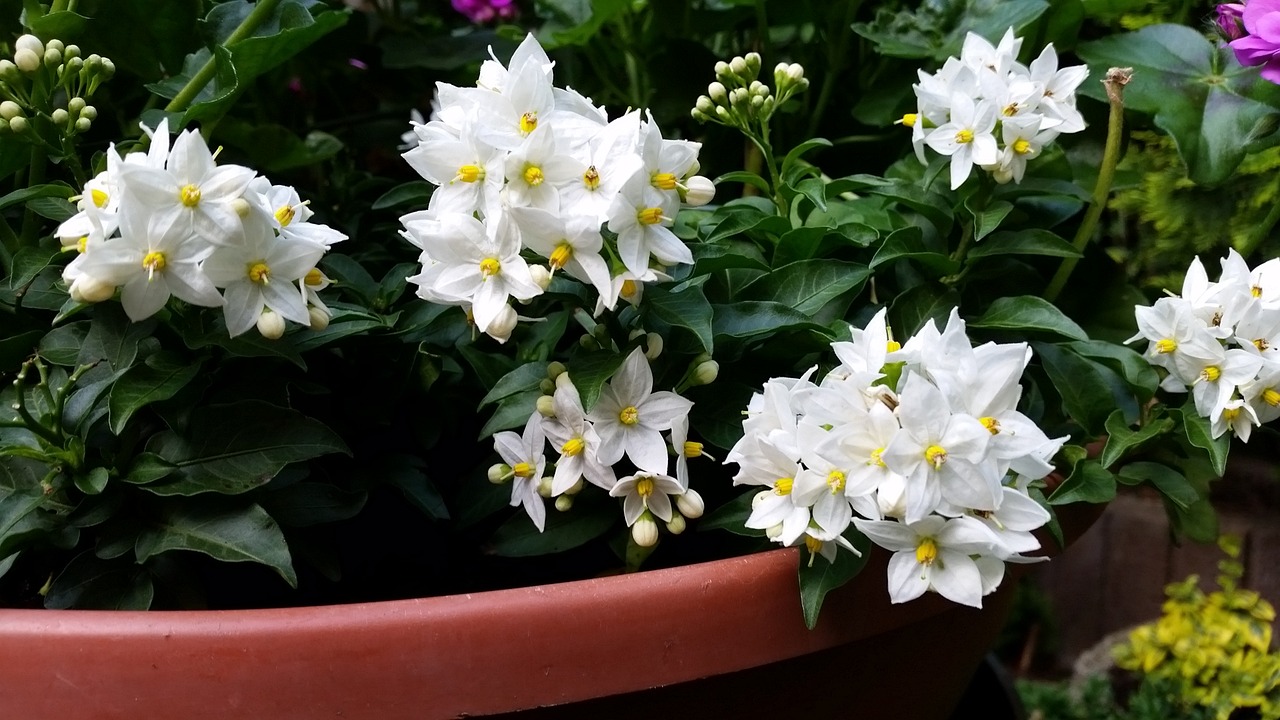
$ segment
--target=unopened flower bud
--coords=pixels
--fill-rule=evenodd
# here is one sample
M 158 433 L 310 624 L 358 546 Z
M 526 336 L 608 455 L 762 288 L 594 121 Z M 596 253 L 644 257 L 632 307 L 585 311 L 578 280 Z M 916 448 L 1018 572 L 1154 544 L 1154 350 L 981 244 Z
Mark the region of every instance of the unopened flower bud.
M 0 80 L 12 83 L 17 83 L 20 79 L 20 72 L 15 64 L 10 60 L 4 59 L 0 61 Z
M 331 318 L 330 313 L 326 310 L 316 306 L 312 305 L 308 307 L 308 315 L 310 322 L 310 329 L 317 331 L 323 331 L 329 326 Z
M 545 378 L 540 381 L 539 386 L 540 391 L 545 395 L 550 395 L 554 393 L 556 387 L 554 382 L 547 378 Z
M 252 206 L 244 197 L 239 197 L 230 201 L 229 206 L 237 216 L 241 218 L 245 218 L 248 217 L 252 210 Z
M 9 119 L 9 128 L 16 134 L 20 134 L 26 132 L 29 128 L 29 123 L 25 117 L 20 116 Z
M 505 464 L 499 463 L 488 467 L 487 476 L 489 482 L 498 485 L 504 484 L 511 479 L 514 475 L 511 467 Z
M 547 267 L 540 265 L 530 265 L 529 269 L 532 280 L 537 285 L 544 291 L 547 289 L 551 282 L 552 278 L 551 272 Z
M 674 513 L 670 521 L 665 524 L 669 532 L 674 535 L 678 535 L 684 532 L 687 527 L 687 522 L 684 516 L 678 513 Z
M 63 69 L 64 75 L 67 74 L 74 75 L 80 72 L 84 65 L 84 61 L 78 57 L 64 59 Z
M 716 78 L 722 82 L 732 77 L 730 64 L 724 61 L 717 61 L 714 66 L 714 71 Z
M 773 111 L 776 106 L 776 102 L 775 97 L 771 96 L 764 99 L 762 106 L 759 109 L 759 113 L 764 116 L 769 116 Z
M 68 60 L 80 57 L 80 48 L 74 44 L 64 46 L 63 53 L 65 59 Z
M 658 541 L 659 533 L 656 521 L 650 512 L 646 511 L 636 521 L 632 526 L 631 530 L 632 538 L 636 545 L 642 547 L 653 547 Z
M 766 529 L 765 532 L 766 536 L 771 540 L 777 540 L 782 535 L 784 528 L 783 523 L 779 523 Z
M 714 114 L 715 110 L 715 104 L 707 95 L 699 96 L 695 104 L 695 109 L 707 114 Z
M 45 44 L 46 49 L 56 49 L 60 53 L 64 52 L 65 46 L 62 41 L 55 38 L 56 39 L 52 39 Z
M 101 60 L 102 75 L 104 80 L 109 79 L 114 75 L 115 71 L 114 63 L 108 58 L 103 57 Z
M 710 179 L 699 175 L 695 175 L 685 180 L 684 202 L 691 206 L 701 206 L 710 202 L 715 197 L 715 185 Z
M 751 95 L 764 97 L 769 95 L 771 92 L 769 88 L 763 83 L 755 79 L 750 85 L 748 89 Z
M 78 116 L 83 111 L 86 106 L 86 102 L 83 98 L 76 96 L 78 97 L 73 97 L 68 101 L 67 108 L 68 113 Z
M 747 70 L 753 78 L 757 76 L 762 66 L 762 59 L 758 52 L 749 52 L 744 56 L 744 60 L 747 67 Z
M 762 110 L 765 104 L 767 98 L 757 95 L 751 97 L 751 107 L 758 112 Z
M 561 512 L 568 512 L 573 506 L 574 500 L 574 496 L 567 494 L 563 494 L 555 498 L 555 509 Z
M 748 102 L 750 97 L 749 91 L 745 88 L 736 88 L 729 92 L 729 104 L 733 107 L 738 107 Z
M 572 486 L 565 490 L 565 494 L 572 495 L 579 494 L 585 487 L 582 477 L 579 477 Z
M 86 273 L 81 273 L 72 283 L 69 289 L 69 296 L 77 302 L 88 303 L 96 303 L 110 299 L 115 293 L 115 286 L 101 281 Z
M 680 495 L 676 496 L 676 505 L 681 515 L 691 519 L 696 519 L 702 516 L 705 510 L 704 500 L 697 491 L 690 489 Z M 753 506 L 756 504 L 753 498 Z
M 28 50 L 39 55 L 43 55 L 45 51 L 45 46 L 38 37 L 30 34 L 24 34 L 17 39 L 14 45 L 15 51 Z
M 555 380 L 557 388 L 573 388 L 574 386 L 571 378 L 567 371 L 557 376 Z
M 552 498 L 552 486 L 553 478 L 549 476 L 544 476 L 539 479 L 537 487 L 537 491 L 540 496 L 544 498 Z
M 76 121 L 74 125 L 76 132 L 83 133 L 88 131 L 91 127 L 91 120 L 82 116 Z
M 537 412 L 544 417 L 551 418 L 555 418 L 554 401 L 552 395 L 542 395 L 537 398 L 536 405 Z
M 716 106 L 716 118 L 722 122 L 727 123 L 731 122 L 731 115 L 725 106 Z
M 584 334 L 579 337 L 579 344 L 582 349 L 592 351 L 600 349 L 600 344 L 589 334 Z
M 718 378 L 719 363 L 714 360 L 707 360 L 697 365 L 693 372 L 692 379 L 693 385 L 707 385 L 712 383 Z
M 717 105 L 722 106 L 728 102 L 728 92 L 725 86 L 719 82 L 712 82 L 708 87 L 708 91 L 707 96 Z
M 265 338 L 271 340 L 279 339 L 284 334 L 285 328 L 285 319 L 280 314 L 269 308 L 262 311 L 257 320 L 256 325 L 258 332 Z
M 62 126 L 66 125 L 69 119 L 68 111 L 61 108 L 57 108 L 51 114 L 51 118 L 55 125 Z
M 62 63 L 62 54 L 60 50 L 51 47 L 45 50 L 43 57 L 43 61 L 46 66 L 50 68 L 55 68 Z
M 7 120 L 11 120 L 22 115 L 21 107 L 15 102 L 6 100 L 0 103 L 0 116 Z
M 510 337 L 517 324 L 518 318 L 515 310 L 509 305 L 505 305 L 499 312 L 497 316 L 490 322 L 485 332 L 491 337 L 501 343 L 505 343 Z
M 748 67 L 745 58 L 739 56 L 732 59 L 729 64 L 730 69 L 732 73 L 740 78 L 744 78 L 748 71 Z
M 799 63 L 792 63 L 787 68 L 787 75 L 792 82 L 799 82 L 804 79 L 804 69 Z
M 656 360 L 662 353 L 664 346 L 664 342 L 662 336 L 656 333 L 651 332 L 646 334 L 645 344 L 646 348 L 644 353 L 646 358 L 651 361 Z
M 85 105 L 79 114 L 80 118 L 91 120 L 91 121 L 96 119 L 98 115 L 96 108 L 91 105 Z
M 566 370 L 566 366 L 562 363 L 557 361 L 553 361 L 548 363 L 546 371 L 548 378 L 554 381 L 558 379 Z

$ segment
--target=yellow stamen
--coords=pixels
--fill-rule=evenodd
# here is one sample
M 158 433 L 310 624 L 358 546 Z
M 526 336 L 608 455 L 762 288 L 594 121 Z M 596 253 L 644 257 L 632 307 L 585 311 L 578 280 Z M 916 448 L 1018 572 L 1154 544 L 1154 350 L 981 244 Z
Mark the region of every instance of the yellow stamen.
M 833 470 L 827 475 L 826 483 L 833 495 L 843 492 L 846 482 L 846 475 L 842 472 L 838 470 Z
M 309 286 L 318 286 L 324 283 L 325 277 L 322 272 L 317 269 L 319 268 L 313 268 L 307 272 L 304 278 L 304 283 Z
M 532 133 L 538 127 L 538 117 L 537 113 L 532 111 L 522 114 L 519 122 L 519 126 L 521 134 L 526 136 Z
M 599 187 L 600 183 L 600 176 L 594 165 L 591 165 L 583 174 L 583 182 L 587 189 L 593 191 Z
M 1272 407 L 1280 406 L 1280 391 L 1275 388 L 1267 388 L 1262 394 L 1262 400 Z
M 629 298 L 635 296 L 637 289 L 637 284 L 632 280 L 628 279 L 623 281 L 620 290 L 620 294 L 622 297 Z
M 629 406 L 622 409 L 619 414 L 619 421 L 623 424 L 629 426 L 637 424 L 639 422 L 638 411 L 636 407 L 632 406 Z
M 893 340 L 889 340 L 886 344 L 886 351 L 891 353 L 899 351 L 901 348 L 901 344 Z
M 1027 154 L 1032 150 L 1030 142 L 1025 139 L 1017 139 L 1013 145 L 1013 149 L 1016 154 Z
M 148 280 L 152 279 L 155 273 L 165 270 L 166 260 L 165 256 L 162 252 L 152 251 L 146 254 L 141 262 L 142 267 L 148 271 Z
M 105 207 L 109 201 L 109 197 L 107 193 L 99 189 L 94 189 L 90 191 L 90 196 L 93 203 L 96 207 L 101 208 Z
M 1224 408 L 1223 415 L 1224 420 L 1228 423 L 1233 423 L 1241 413 L 1241 409 L 1237 407 L 1231 407 L 1229 408 Z
M 182 204 L 187 207 L 194 207 L 199 204 L 201 197 L 201 192 L 199 188 L 193 184 L 188 184 L 181 187 L 179 193 L 179 197 Z
M 785 478 L 780 478 L 775 481 L 774 489 L 774 493 L 780 496 L 785 496 L 790 494 L 792 490 L 794 479 L 789 477 Z
M 677 185 L 677 179 L 675 175 L 671 173 L 655 173 L 651 179 L 652 185 L 656 188 L 669 191 L 675 189 Z
M 549 259 L 549 264 L 552 269 L 561 269 L 573 258 L 573 248 L 566 242 L 561 242 L 552 252 Z
M 1216 366 L 1207 366 L 1200 372 L 1200 379 L 1209 382 L 1215 382 L 1221 377 L 1221 369 Z
M 883 446 L 872 451 L 870 458 L 867 464 L 870 465 L 874 465 L 880 467 L 886 467 L 886 466 L 881 457 L 885 449 Z
M 655 482 L 650 478 L 646 477 L 637 481 L 635 486 L 636 492 L 641 498 L 646 499 L 653 494 L 655 487 Z
M 974 139 L 974 133 L 968 129 L 964 129 L 957 132 L 955 137 L 955 141 L 960 144 L 966 144 L 971 143 Z
M 80 237 L 77 242 L 76 245 L 77 250 L 79 253 L 83 253 L 87 251 L 88 236 L 86 235 Z
M 288 226 L 295 216 L 295 212 L 293 207 L 289 205 L 283 205 L 275 211 L 274 216 L 282 227 Z
M 914 127 L 918 120 L 918 115 L 915 113 L 905 113 L 898 122 L 899 123 L 907 127 Z
M 935 541 L 931 538 L 922 538 L 917 546 L 916 553 L 916 558 L 917 562 L 923 565 L 930 565 L 936 560 L 938 553 L 938 549 Z
M 935 470 L 940 468 L 947 461 L 947 452 L 943 447 L 936 445 L 931 445 L 925 451 L 924 455 L 926 459 Z
M 247 275 L 251 281 L 257 283 L 265 285 L 269 283 L 270 276 L 271 272 L 269 266 L 262 262 L 251 264 L 247 271 Z
M 513 466 L 512 470 L 516 477 L 525 478 L 531 478 L 535 473 L 536 468 L 531 464 L 524 462 L 520 462 Z
M 472 183 L 484 179 L 485 175 L 485 171 L 482 167 L 472 164 L 468 164 L 460 167 L 456 179 L 463 182 Z
M 566 457 L 573 457 L 578 455 L 585 449 L 585 442 L 579 437 L 574 437 L 566 442 L 561 449 L 561 454 Z
M 683 445 L 683 453 L 685 457 L 690 458 L 699 457 L 703 455 L 703 444 L 698 442 L 686 441 Z
M 657 224 L 663 219 L 661 208 L 655 207 L 648 207 L 637 212 L 637 219 L 639 223 L 647 225 Z
M 1173 352 L 1178 348 L 1178 343 L 1173 338 L 1165 338 L 1156 342 L 1155 347 L 1156 352 L 1160 354 L 1168 354 Z
M 1261 298 L 1263 294 L 1263 287 L 1255 285 L 1251 287 L 1251 293 L 1253 297 L 1257 298 Z
M 820 554 L 824 542 L 809 535 L 805 535 L 805 546 L 811 555 L 816 555 Z
M 1257 349 L 1261 352 L 1265 351 L 1269 349 L 1269 341 L 1265 338 L 1258 338 L 1252 341 Z
M 501 264 L 498 258 L 494 257 L 486 257 L 478 264 L 483 277 L 488 278 L 499 273 L 501 269 Z
M 545 178 L 543 173 L 540 167 L 535 165 L 527 165 L 523 173 L 522 177 L 527 184 L 533 187 L 539 186 L 544 182 Z
M 1011 117 L 1017 114 L 1018 108 L 1017 103 L 1011 103 L 1002 109 L 1002 114 L 1006 117 Z
M 979 420 L 983 426 L 987 429 L 990 434 L 995 435 L 1000 432 L 1000 425 L 996 417 L 985 417 L 979 418 Z

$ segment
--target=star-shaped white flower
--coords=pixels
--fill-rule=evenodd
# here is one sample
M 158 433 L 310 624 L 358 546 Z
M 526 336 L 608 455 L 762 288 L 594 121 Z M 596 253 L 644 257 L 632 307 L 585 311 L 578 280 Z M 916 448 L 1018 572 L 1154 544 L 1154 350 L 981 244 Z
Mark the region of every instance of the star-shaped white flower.
M 598 457 L 603 464 L 612 465 L 626 455 L 638 468 L 651 473 L 664 474 L 667 469 L 667 451 L 661 432 L 670 430 L 674 420 L 689 413 L 692 402 L 670 391 L 652 392 L 652 372 L 641 349 L 635 348 L 608 384 L 603 387 L 598 401 L 588 415 L 601 439 Z

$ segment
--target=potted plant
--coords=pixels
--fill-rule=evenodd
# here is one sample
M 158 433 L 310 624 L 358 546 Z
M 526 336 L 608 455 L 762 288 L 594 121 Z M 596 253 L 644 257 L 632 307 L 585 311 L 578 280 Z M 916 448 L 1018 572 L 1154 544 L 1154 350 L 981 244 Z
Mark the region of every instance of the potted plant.
M 1004 572 L 1065 538 L 1055 506 L 1106 502 L 1120 482 L 1154 484 L 1189 535 L 1212 533 L 1206 486 L 1225 461 L 1227 438 L 1265 419 L 1268 355 L 1221 374 L 1220 395 L 1167 405 L 1191 361 L 1238 350 L 1182 335 L 1182 310 L 1129 310 L 1120 271 L 1089 252 L 1120 155 L 1125 92 L 1148 102 L 1153 92 L 1138 71 L 1107 70 L 1123 47 L 1154 64 L 1169 45 L 1209 39 L 1175 26 L 1078 48 L 1100 70 L 1060 64 L 1054 47 L 1030 48 L 1018 27 L 1072 34 L 1031 11 L 1013 18 L 903 10 L 859 22 L 856 2 L 777 22 L 812 33 L 831 13 L 839 24 L 816 98 L 804 66 L 748 52 L 709 64 L 676 118 L 659 75 L 642 72 L 659 7 L 551 8 L 537 36 L 420 16 L 407 32 L 399 9 L 283 0 L 169 4 L 25 3 L 1 72 L 4 291 L 0 357 L 12 373 L 0 425 L 0 589 L 7 604 L 130 612 L 0 611 L 12 676 L 37 690 L 5 709 L 33 716 L 75 708 L 77 686 L 108 716 L 127 712 L 401 716 L 490 714 L 633 692 L 822 651 L 829 663 L 875 651 L 908 665 L 929 641 L 958 666 L 925 665 L 937 705 L 912 716 L 945 716 L 984 648 L 956 629 L 998 628 Z M 856 112 L 862 120 L 905 111 L 864 163 L 801 126 L 839 100 L 838 73 L 855 44 L 907 58 L 881 64 L 887 78 L 927 66 Z M 362 43 L 385 32 L 383 65 L 449 67 L 449 52 L 467 58 L 454 81 L 412 89 L 423 97 L 366 112 L 351 98 L 382 98 Z M 1266 83 L 1237 68 L 1223 82 L 1258 107 L 1216 109 L 1212 124 L 1170 127 L 1176 138 L 1215 138 L 1221 124 L 1273 118 Z M 725 26 L 707 47 L 734 41 L 740 11 L 707 5 L 684 19 L 689 28 Z M 1249 265 L 1234 259 L 1229 278 L 1197 286 L 1195 318 L 1223 303 Z M 1091 125 L 1074 93 L 1093 72 L 1109 118 Z M 513 3 L 454 3 L 474 23 L 514 20 Z M 1187 162 L 1216 174 L 1241 155 L 1214 143 Z M 119 678 L 89 685 L 67 653 L 122 671 Z M 606 109 L 579 91 L 594 83 L 630 110 Z M 750 675 L 809 676 L 814 658 Z M 735 652 L 718 645 L 747 626 L 760 631 Z M 408 105 L 433 106 L 399 139 Z M 703 168 L 745 150 L 745 170 Z M 849 172 L 835 178 L 810 159 L 818 154 Z M 776 543 L 802 549 L 736 557 Z M 827 593 L 860 576 L 821 613 Z M 1125 347 L 1138 329 L 1153 349 Z M 928 42 L 905 28 L 931 26 Z

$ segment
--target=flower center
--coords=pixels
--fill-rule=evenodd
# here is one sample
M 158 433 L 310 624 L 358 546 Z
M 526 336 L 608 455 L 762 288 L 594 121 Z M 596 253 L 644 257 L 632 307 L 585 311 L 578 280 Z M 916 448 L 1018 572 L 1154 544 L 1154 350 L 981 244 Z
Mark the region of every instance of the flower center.
M 792 490 L 794 479 L 789 477 L 784 478 L 780 478 L 775 481 L 774 493 L 780 496 L 785 496 L 790 494 Z
M 543 173 L 540 167 L 535 165 L 528 165 L 524 170 L 522 177 L 527 184 L 533 187 L 539 186 L 544 182 L 545 178 Z
M 935 470 L 940 468 L 947 460 L 947 452 L 943 447 L 936 445 L 931 445 L 925 450 L 924 455 L 926 460 Z
M 623 281 L 620 290 L 620 296 L 628 298 L 633 297 L 637 291 L 636 283 L 632 280 L 628 279 Z
M 199 204 L 201 197 L 201 191 L 195 184 L 188 184 L 181 187 L 179 193 L 179 197 L 182 204 L 187 207 L 194 207 Z
M 1229 407 L 1223 409 L 1223 419 L 1229 424 L 1234 423 L 1237 418 L 1241 413 L 1241 409 L 1238 407 Z
M 551 254 L 549 259 L 549 263 L 553 269 L 558 269 L 562 268 L 572 259 L 573 253 L 573 248 L 566 242 L 559 243 Z
M 890 353 L 899 351 L 901 349 L 901 345 L 898 341 L 890 340 L 886 344 L 886 351 Z
M 316 268 L 313 268 L 308 271 L 304 277 L 304 283 L 309 286 L 318 286 L 324 283 L 324 274 Z
M 936 543 L 932 538 L 922 538 L 917 546 L 916 553 L 916 559 L 918 563 L 926 566 L 930 565 L 936 560 L 938 552 Z
M 1160 354 L 1168 354 L 1173 352 L 1178 348 L 1178 343 L 1173 338 L 1165 338 L 1156 342 L 1155 347 L 1156 352 Z
M 688 458 L 700 457 L 703 453 L 703 444 L 698 442 L 688 441 L 683 443 L 683 455 Z
M 966 144 L 971 143 L 974 139 L 974 134 L 972 130 L 964 129 L 957 132 L 955 137 L 955 141 L 960 144 Z
M 1265 338 L 1258 338 L 1252 341 L 1257 349 L 1261 352 L 1268 350 L 1270 346 L 1269 341 Z
M 1000 426 L 999 422 L 995 417 L 987 416 L 979 419 L 982 425 L 987 429 L 990 434 L 995 435 L 1000 432 Z
M 1264 402 L 1273 407 L 1280 406 L 1280 392 L 1275 388 L 1268 388 L 1263 392 L 1261 396 Z
M 1019 139 L 1014 142 L 1013 147 L 1014 152 L 1018 154 L 1026 154 L 1031 151 L 1031 145 L 1029 141 L 1025 139 Z
M 80 237 L 76 244 L 77 252 L 83 254 L 87 249 L 88 239 L 87 235 Z
M 881 457 L 885 449 L 883 446 L 872 451 L 867 464 L 885 468 L 886 466 Z
M 811 555 L 815 555 L 820 554 L 824 542 L 810 535 L 805 535 L 805 546 Z
M 622 409 L 619 414 L 619 421 L 623 424 L 629 426 L 635 425 L 639 422 L 638 411 L 635 406 L 629 406 Z
M 661 208 L 655 207 L 648 207 L 637 212 L 637 219 L 639 223 L 647 225 L 658 224 L 662 219 L 662 213 Z
M 142 267 L 148 271 L 148 279 L 153 278 L 155 273 L 165 270 L 166 260 L 165 256 L 162 252 L 152 251 L 146 254 L 141 262 Z
M 915 113 L 906 113 L 901 118 L 899 122 L 906 127 L 914 127 L 918 120 L 918 115 Z
M 265 285 L 269 283 L 271 271 L 268 265 L 262 262 L 257 262 L 248 267 L 247 275 L 252 282 Z
M 646 477 L 637 481 L 636 486 L 636 492 L 642 499 L 646 499 L 653 494 L 655 487 L 654 481 L 650 478 Z
M 295 212 L 292 206 L 288 205 L 284 205 L 275 211 L 274 216 L 282 227 L 288 226 L 295 216 Z
M 515 476 L 522 478 L 531 478 L 535 472 L 535 467 L 527 462 L 519 462 L 512 469 Z
M 585 442 L 579 437 L 574 437 L 566 442 L 561 449 L 562 455 L 566 457 L 574 457 L 580 454 L 585 447 Z
M 105 207 L 109 201 L 109 197 L 107 193 L 99 189 L 92 189 L 90 193 L 91 200 L 96 207 L 101 208 Z
M 501 269 L 501 264 L 498 258 L 494 257 L 488 257 L 481 260 L 479 264 L 480 271 L 483 277 L 487 279 L 499 273 Z
M 1255 298 L 1261 298 L 1263 294 L 1263 289 L 1260 285 L 1255 285 L 1251 287 L 1251 295 Z
M 1010 103 L 1002 109 L 1002 114 L 1006 117 L 1011 117 L 1017 114 L 1018 108 L 1017 103 Z
M 588 190 L 594 191 L 600 186 L 600 176 L 594 165 L 590 165 L 583 174 L 583 183 Z
M 519 122 L 519 126 L 521 134 L 526 136 L 532 133 L 538 126 L 538 113 L 532 111 L 522 114 Z
M 1207 366 L 1200 372 L 1200 379 L 1207 382 L 1215 382 L 1221 377 L 1221 369 L 1216 366 Z
M 675 189 L 677 185 L 677 179 L 675 175 L 671 173 L 655 173 L 651 179 L 652 185 L 656 188 L 669 191 Z
M 482 167 L 472 164 L 460 166 L 456 179 L 464 182 L 473 183 L 485 178 L 485 172 Z
M 828 475 L 826 479 L 826 483 L 833 495 L 837 494 L 843 491 L 846 483 L 846 475 L 842 471 L 836 470 L 832 470 Z

